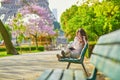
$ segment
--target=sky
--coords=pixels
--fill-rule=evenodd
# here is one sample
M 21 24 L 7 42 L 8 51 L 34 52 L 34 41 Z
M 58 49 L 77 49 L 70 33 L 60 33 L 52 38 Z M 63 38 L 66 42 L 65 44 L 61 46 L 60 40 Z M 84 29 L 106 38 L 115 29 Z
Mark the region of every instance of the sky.
M 60 21 L 60 17 L 62 13 L 63 12 L 67 9 L 70 8 L 74 3 L 75 5 L 78 0 L 48 0 L 49 2 L 49 6 L 52 12 L 52 9 L 56 8 L 57 10 L 57 12 L 58 16 L 57 14 L 58 18 L 58 23 Z

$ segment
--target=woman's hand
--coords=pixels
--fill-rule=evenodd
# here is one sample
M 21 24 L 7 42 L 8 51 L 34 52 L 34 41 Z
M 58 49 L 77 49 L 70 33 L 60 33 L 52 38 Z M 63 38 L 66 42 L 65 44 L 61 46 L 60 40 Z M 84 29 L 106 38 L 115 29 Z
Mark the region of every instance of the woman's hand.
M 86 44 L 87 43 L 86 38 L 87 37 L 83 36 L 83 40 L 85 43 Z

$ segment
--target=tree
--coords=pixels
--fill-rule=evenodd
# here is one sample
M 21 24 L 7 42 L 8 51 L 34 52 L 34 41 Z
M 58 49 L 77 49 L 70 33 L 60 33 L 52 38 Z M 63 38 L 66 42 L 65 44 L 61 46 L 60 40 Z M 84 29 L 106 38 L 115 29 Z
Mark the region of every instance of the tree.
M 50 17 L 50 15 L 46 9 L 41 7 L 37 5 L 32 5 L 34 4 L 25 6 L 19 10 L 18 14 L 10 21 L 11 26 L 14 31 L 18 32 L 19 29 L 19 33 L 17 34 L 24 34 L 25 37 L 28 37 L 33 36 L 35 40 L 36 44 L 36 48 L 38 48 L 38 41 L 37 41 L 39 36 L 42 35 L 46 35 L 46 36 L 50 35 L 54 35 L 55 33 L 53 30 L 53 23 Z
M 98 0 L 96 0 L 90 4 L 90 2 L 83 3 L 82 5 L 78 6 L 77 5 L 78 9 L 73 12 L 76 14 L 72 15 L 69 15 L 69 13 L 73 13 L 72 7 L 67 10 L 62 14 L 61 19 L 62 28 L 65 33 L 66 34 L 68 38 L 73 39 L 73 37 L 75 34 L 76 29 L 80 28 L 84 28 L 88 35 L 88 39 L 91 40 L 97 40 L 101 35 L 106 34 L 110 32 L 114 31 L 118 29 L 120 29 L 119 24 L 120 26 L 120 6 L 116 4 L 115 5 L 113 1 L 108 1 L 98 2 Z M 75 16 L 73 17 L 68 17 L 70 16 Z
M 74 18 L 75 15 L 76 15 L 76 12 L 77 12 L 78 8 L 76 5 L 73 5 L 72 7 L 66 10 L 65 12 L 63 12 L 63 14 L 61 15 L 61 26 L 63 31 L 65 32 L 65 35 L 66 37 L 71 40 L 72 39 L 74 34 L 75 34 L 76 29 L 74 29 L 75 27 L 74 26 L 69 26 L 69 21 Z M 74 24 L 74 23 L 70 23 L 70 24 Z M 72 33 L 73 35 L 71 35 Z M 69 27 L 68 26 L 69 26 Z
M 102 0 L 104 1 L 108 1 L 112 2 L 117 5 L 120 5 L 120 0 Z
M 11 41 L 10 36 L 8 32 L 3 24 L 1 20 L 0 21 L 0 32 L 4 40 L 4 41 L 6 48 L 7 54 L 14 54 L 15 55 L 19 54 L 15 48 L 14 47 Z

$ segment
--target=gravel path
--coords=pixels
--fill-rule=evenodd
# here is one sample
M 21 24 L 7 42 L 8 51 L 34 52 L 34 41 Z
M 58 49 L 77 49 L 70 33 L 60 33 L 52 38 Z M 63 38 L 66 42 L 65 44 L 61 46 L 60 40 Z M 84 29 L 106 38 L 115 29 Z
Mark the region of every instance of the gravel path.
M 56 59 L 56 54 L 61 52 L 59 51 L 44 51 L 46 52 L 42 52 L 30 54 L 27 53 L 27 54 L 18 55 L 6 57 L 0 58 L 0 80 L 36 80 L 44 70 L 49 69 L 55 69 L 59 68 L 61 69 L 65 69 L 67 65 L 67 63 L 63 62 L 58 62 L 57 57 Z M 79 70 L 81 69 L 83 70 L 80 64 L 71 64 L 70 69 L 76 69 L 74 70 L 79 69 Z M 85 66 L 90 73 L 90 70 L 92 69 L 88 69 L 91 67 L 87 67 L 90 65 L 88 60 L 86 60 L 85 63 L 88 63 Z

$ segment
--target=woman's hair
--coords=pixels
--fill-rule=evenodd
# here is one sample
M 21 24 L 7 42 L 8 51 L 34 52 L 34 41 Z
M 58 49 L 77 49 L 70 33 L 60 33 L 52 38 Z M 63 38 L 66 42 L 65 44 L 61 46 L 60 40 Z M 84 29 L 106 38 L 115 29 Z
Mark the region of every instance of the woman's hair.
M 81 28 L 78 30 L 83 37 L 84 35 L 87 41 L 87 36 L 85 30 Z

